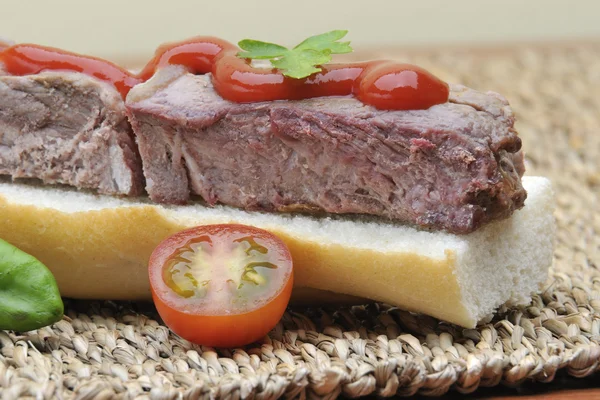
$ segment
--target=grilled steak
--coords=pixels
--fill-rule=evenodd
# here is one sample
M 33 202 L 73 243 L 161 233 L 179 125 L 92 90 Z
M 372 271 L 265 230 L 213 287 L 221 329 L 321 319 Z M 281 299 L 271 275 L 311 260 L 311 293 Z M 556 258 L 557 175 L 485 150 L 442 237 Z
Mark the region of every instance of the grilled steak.
M 186 203 L 194 193 L 212 205 L 220 203 L 252 210 L 281 211 L 316 211 L 367 214 L 458 233 L 469 233 L 488 221 L 509 216 L 514 210 L 523 206 L 526 195 L 519 179 L 524 171 L 520 140 L 513 127 L 514 119 L 507 101 L 495 93 L 482 93 L 457 85 L 452 86 L 450 101 L 426 110 L 404 111 L 381 111 L 365 105 L 351 97 L 337 97 L 241 104 L 228 102 L 217 94 L 211 84 L 210 75 L 200 76 L 184 73 L 179 67 L 161 70 L 151 81 L 133 89 L 125 103 L 138 143 L 150 198 L 161 203 Z
M 4 75 L 0 71 L 0 175 L 8 175 L 14 178 L 37 178 L 48 184 L 65 184 L 81 188 L 92 189 L 102 194 L 136 195 L 144 193 L 144 181 L 139 157 L 130 126 L 127 120 L 123 100 L 112 86 L 82 74 L 62 72 L 50 72 L 21 77 Z

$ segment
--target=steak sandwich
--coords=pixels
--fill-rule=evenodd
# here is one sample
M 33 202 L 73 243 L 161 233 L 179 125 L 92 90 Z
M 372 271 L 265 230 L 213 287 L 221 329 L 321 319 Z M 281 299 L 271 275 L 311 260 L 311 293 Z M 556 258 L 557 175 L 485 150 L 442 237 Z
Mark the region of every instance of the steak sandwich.
M 150 66 L 129 80 L 111 81 L 97 71 L 23 67 L 18 63 L 26 54 L 29 67 L 40 48 L 9 46 L 0 53 L 5 72 L 0 75 L 0 202 L 0 237 L 37 257 L 54 272 L 63 296 L 80 298 L 145 299 L 150 297 L 146 268 L 153 249 L 166 237 L 191 226 L 220 223 L 242 223 L 269 230 L 288 243 L 295 266 L 295 294 L 299 297 L 346 295 L 376 300 L 471 327 L 505 303 L 524 304 L 545 280 L 552 259 L 554 230 L 552 188 L 546 178 L 524 177 L 523 155 L 511 108 L 501 95 L 443 83 L 419 69 L 385 64 L 332 65 L 298 83 L 285 76 L 277 93 L 271 86 L 243 87 L 223 72 L 231 70 L 279 78 L 280 71 L 262 70 L 245 62 L 240 68 L 224 41 L 199 39 L 194 44 L 214 45 L 222 50 L 202 53 L 212 68 L 163 62 L 164 55 L 178 47 L 160 48 Z M 413 85 L 409 96 L 393 87 L 394 103 L 382 103 L 367 82 L 404 74 L 427 84 L 424 89 Z M 330 94 L 314 82 L 328 82 L 344 73 Z M 253 95 L 253 99 L 241 101 L 236 97 Z M 433 89 L 446 96 L 431 97 Z

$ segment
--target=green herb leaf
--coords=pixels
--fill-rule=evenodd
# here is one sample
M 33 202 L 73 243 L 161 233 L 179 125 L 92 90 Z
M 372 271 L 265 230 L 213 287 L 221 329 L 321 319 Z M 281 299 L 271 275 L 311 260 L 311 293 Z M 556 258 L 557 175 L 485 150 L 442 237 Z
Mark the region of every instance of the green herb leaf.
M 246 51 L 238 53 L 238 57 L 242 58 L 257 59 L 268 59 L 283 56 L 290 51 L 285 47 L 276 44 L 254 40 L 248 39 L 239 42 L 238 44 L 241 49 Z
M 296 50 L 311 49 L 319 51 L 328 52 L 331 54 L 343 54 L 352 52 L 352 48 L 350 46 L 350 42 L 336 42 L 341 39 L 347 34 L 348 30 L 335 30 L 326 33 L 310 37 L 305 40 L 295 47 L 293 48 Z
M 295 51 L 291 51 L 284 57 L 271 60 L 272 65 L 282 71 L 287 76 L 298 79 L 309 76 L 317 72 L 321 71 L 321 69 L 314 66 L 325 64 L 331 60 L 331 55 L 319 51 L 307 49 L 308 50 Z
M 326 33 L 310 37 L 291 49 L 276 44 L 254 40 L 247 39 L 243 40 L 238 43 L 239 47 L 245 51 L 237 53 L 237 57 L 251 59 L 269 59 L 273 66 L 281 71 L 283 75 L 297 79 L 304 78 L 321 71 L 319 66 L 331 61 L 331 54 L 341 54 L 351 52 L 350 42 L 338 42 L 347 34 L 347 30 L 335 30 Z

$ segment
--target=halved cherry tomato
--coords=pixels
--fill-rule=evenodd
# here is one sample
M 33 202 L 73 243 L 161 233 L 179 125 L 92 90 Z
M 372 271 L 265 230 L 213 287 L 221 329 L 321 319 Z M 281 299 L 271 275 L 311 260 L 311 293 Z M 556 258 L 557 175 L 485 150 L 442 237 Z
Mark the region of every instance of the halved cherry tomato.
M 162 319 L 172 331 L 191 342 L 213 347 L 234 347 L 249 344 L 265 336 L 280 320 L 289 302 L 293 284 L 293 265 L 289 250 L 283 241 L 265 230 L 240 224 L 204 225 L 180 232 L 164 240 L 154 251 L 149 262 L 149 276 L 154 303 Z

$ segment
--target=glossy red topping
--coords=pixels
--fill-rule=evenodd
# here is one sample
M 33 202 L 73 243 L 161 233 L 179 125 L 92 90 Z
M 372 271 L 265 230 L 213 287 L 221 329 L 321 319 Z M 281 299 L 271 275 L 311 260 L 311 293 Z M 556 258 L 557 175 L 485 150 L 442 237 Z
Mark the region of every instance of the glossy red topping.
M 198 74 L 204 74 L 212 72 L 217 56 L 222 56 L 226 50 L 234 53 L 240 50 L 236 46 L 226 41 L 212 37 L 196 37 L 180 42 L 162 45 L 156 50 L 155 55 L 138 75 L 144 81 L 151 78 L 157 69 L 169 65 L 184 65 L 191 73 Z
M 17 44 L 3 50 L 0 54 L 0 60 L 4 65 L 5 71 L 12 75 L 29 75 L 51 70 L 75 71 L 83 73 L 114 85 L 121 95 L 125 97 L 131 88 L 143 82 L 126 70 L 108 61 L 93 57 L 81 55 L 53 48 L 29 44 Z
M 17 45 L 4 49 L 0 54 L 0 62 L 4 63 L 6 72 L 15 75 L 35 74 L 47 70 L 64 70 L 81 72 L 113 84 L 124 98 L 132 87 L 151 78 L 158 68 L 168 65 L 183 65 L 192 73 L 199 74 L 213 73 L 213 86 L 223 98 L 235 102 L 254 102 L 276 100 L 291 100 L 334 95 L 353 95 L 363 102 L 380 109 L 395 110 L 424 109 L 448 101 L 449 89 L 448 85 L 427 71 L 417 66 L 381 60 L 361 63 L 322 65 L 322 71 L 304 79 L 295 79 L 284 76 L 276 68 L 254 68 L 249 61 L 237 57 L 238 48 L 229 42 L 214 37 L 198 37 L 181 42 L 164 45 L 158 48 L 154 57 L 137 76 L 112 63 L 98 58 L 78 55 L 57 49 L 33 45 Z

